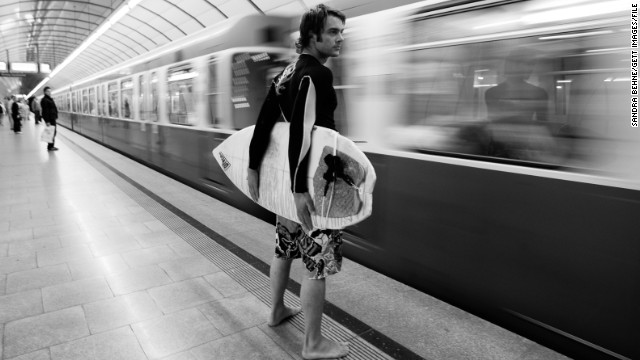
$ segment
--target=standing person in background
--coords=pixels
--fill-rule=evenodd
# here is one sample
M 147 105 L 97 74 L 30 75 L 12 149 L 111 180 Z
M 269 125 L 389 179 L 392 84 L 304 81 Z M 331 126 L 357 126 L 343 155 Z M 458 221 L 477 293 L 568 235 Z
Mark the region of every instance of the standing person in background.
M 26 99 L 23 98 L 19 101 L 21 118 L 25 121 L 29 121 L 31 110 L 30 112 L 30 107 L 27 103 Z
M 55 134 L 57 134 L 57 125 L 56 121 L 58 117 L 58 112 L 57 107 L 51 95 L 51 87 L 44 87 L 44 94 L 45 94 L 40 103 L 42 110 L 42 117 L 46 125 L 55 127 L 54 132 L 54 136 L 51 142 L 48 143 L 47 150 L 52 151 L 59 150 L 54 146 L 55 140 Z
M 326 277 L 340 272 L 342 257 L 342 234 L 340 230 L 314 229 L 309 215 L 315 210 L 305 182 L 308 159 L 308 150 L 311 128 L 307 122 L 314 120 L 314 125 L 335 129 L 334 112 L 337 106 L 337 96 L 332 84 L 333 78 L 331 70 L 324 66 L 329 57 L 339 57 L 346 17 L 342 13 L 320 4 L 303 15 L 300 25 L 300 37 L 296 45 L 300 57 L 284 69 L 273 81 L 259 115 L 250 147 L 250 161 L 247 179 L 252 199 L 257 200 L 259 196 L 259 174 L 260 164 L 269 143 L 271 130 L 282 113 L 290 124 L 289 155 L 292 190 L 300 224 L 278 216 L 276 226 L 276 247 L 270 270 L 272 297 L 272 307 L 268 325 L 275 326 L 298 313 L 301 309 L 285 307 L 284 295 L 293 258 L 302 258 L 305 268 L 300 295 L 305 324 L 302 359 L 341 358 L 349 353 L 348 344 L 335 342 L 323 336 L 321 332 L 321 325 L 326 289 Z
M 14 95 L 12 95 L 11 111 L 11 115 L 13 122 L 13 130 L 16 134 L 20 134 L 21 132 L 21 121 L 20 106 Z
M 0 99 L 0 126 L 3 126 L 3 122 L 5 115 L 7 112 L 7 111 L 4 105 Z
M 6 109 L 7 119 L 9 119 L 10 130 L 14 130 L 14 126 L 12 114 L 12 107 L 14 100 L 14 96 L 12 95 L 8 95 L 6 99 Z
M 42 118 L 41 113 L 41 107 L 40 103 L 37 98 L 33 97 L 31 102 L 30 105 L 31 112 L 33 112 L 35 116 L 35 125 L 39 124 Z

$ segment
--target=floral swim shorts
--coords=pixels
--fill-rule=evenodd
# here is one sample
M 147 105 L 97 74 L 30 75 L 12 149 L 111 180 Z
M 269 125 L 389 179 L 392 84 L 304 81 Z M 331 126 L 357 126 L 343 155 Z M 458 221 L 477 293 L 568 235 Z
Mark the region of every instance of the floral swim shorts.
M 277 258 L 284 259 L 294 259 L 301 258 L 307 270 L 314 273 L 312 279 L 322 279 L 339 272 L 342 264 L 342 231 L 329 229 L 325 230 L 313 230 L 309 236 L 304 232 L 300 224 L 278 216 L 276 224 L 276 242 L 275 253 Z

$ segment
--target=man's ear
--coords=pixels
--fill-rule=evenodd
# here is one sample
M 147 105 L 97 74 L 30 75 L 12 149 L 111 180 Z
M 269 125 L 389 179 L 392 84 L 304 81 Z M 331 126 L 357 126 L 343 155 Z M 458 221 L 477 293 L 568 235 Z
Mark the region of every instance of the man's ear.
M 319 40 L 319 39 L 318 35 L 314 33 L 311 31 L 309 32 L 310 44 L 313 40 L 313 42 L 318 42 Z

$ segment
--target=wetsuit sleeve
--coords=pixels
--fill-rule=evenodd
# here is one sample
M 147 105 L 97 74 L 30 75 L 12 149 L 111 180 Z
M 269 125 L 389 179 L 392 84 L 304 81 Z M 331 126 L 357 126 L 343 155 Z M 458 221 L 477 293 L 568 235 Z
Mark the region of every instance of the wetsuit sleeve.
M 317 106 L 324 106 L 323 96 L 327 96 L 330 89 L 326 88 L 332 86 L 332 79 L 330 70 L 317 76 L 304 76 L 300 83 L 300 87 L 295 100 L 291 120 L 289 147 L 288 151 L 292 188 L 292 192 L 299 193 L 308 192 L 307 180 L 308 162 L 308 154 L 311 143 L 311 133 L 317 117 Z
M 280 110 L 277 97 L 275 90 L 275 84 L 272 83 L 267 96 L 260 111 L 254 131 L 250 144 L 249 153 L 249 168 L 251 169 L 258 170 L 269 143 L 271 130 L 280 116 Z

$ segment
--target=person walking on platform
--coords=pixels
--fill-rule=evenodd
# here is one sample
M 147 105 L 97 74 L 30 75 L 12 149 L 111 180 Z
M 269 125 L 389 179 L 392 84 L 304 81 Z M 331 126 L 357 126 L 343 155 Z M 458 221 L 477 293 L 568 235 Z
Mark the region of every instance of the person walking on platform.
M 341 230 L 317 229 L 312 232 L 313 226 L 310 215 L 315 210 L 305 182 L 308 155 L 302 147 L 303 139 L 309 139 L 311 129 L 304 126 L 306 116 L 315 116 L 315 125 L 335 130 L 334 111 L 337 106 L 337 96 L 332 84 L 333 78 L 331 70 L 324 66 L 329 57 L 338 57 L 343 39 L 343 32 L 346 18 L 342 13 L 320 4 L 306 12 L 302 17 L 300 25 L 300 37 L 296 44 L 299 57 L 285 68 L 273 81 L 260 111 L 250 146 L 250 161 L 247 179 L 251 196 L 256 201 L 259 196 L 259 174 L 260 164 L 268 145 L 271 131 L 281 114 L 290 122 L 289 156 L 292 188 L 300 224 L 277 216 L 276 227 L 276 247 L 270 270 L 272 293 L 272 307 L 268 325 L 275 326 L 297 314 L 301 309 L 285 307 L 284 295 L 293 258 L 301 258 L 306 268 L 301 287 L 301 299 L 305 322 L 304 341 L 302 348 L 302 358 L 307 359 L 337 358 L 346 356 L 349 351 L 348 344 L 335 342 L 321 335 L 321 324 L 326 288 L 325 278 L 340 271 L 342 259 L 342 234 Z M 315 107 L 315 115 L 308 114 L 304 111 Z
M 55 142 L 55 136 L 57 133 L 57 125 L 56 121 L 58 117 L 58 112 L 57 107 L 51 95 L 51 87 L 44 87 L 44 94 L 45 94 L 40 103 L 42 110 L 42 117 L 45 122 L 46 126 L 54 126 L 54 136 L 51 142 L 48 143 L 47 150 L 52 151 L 59 150 L 54 146 Z
M 15 96 L 12 96 L 11 111 L 11 115 L 13 122 L 13 130 L 16 134 L 20 134 L 21 132 L 21 110 L 19 102 L 16 100 Z

